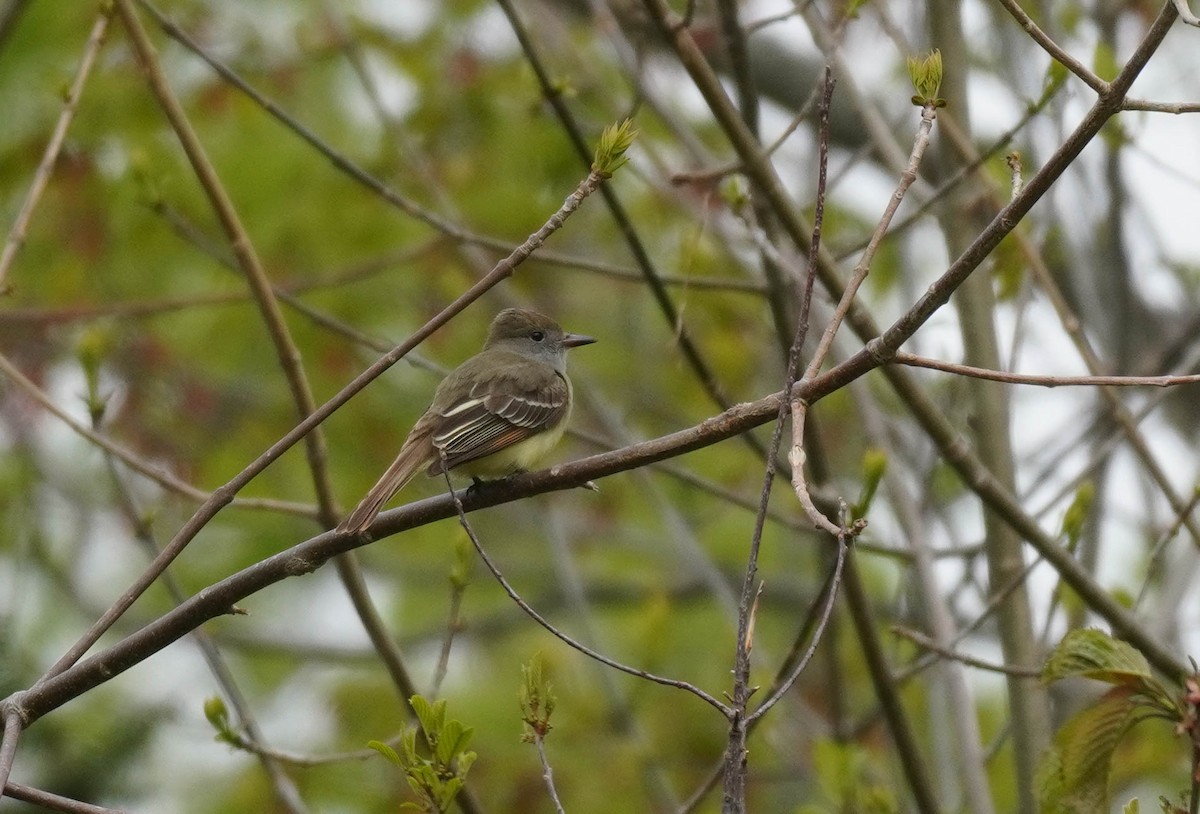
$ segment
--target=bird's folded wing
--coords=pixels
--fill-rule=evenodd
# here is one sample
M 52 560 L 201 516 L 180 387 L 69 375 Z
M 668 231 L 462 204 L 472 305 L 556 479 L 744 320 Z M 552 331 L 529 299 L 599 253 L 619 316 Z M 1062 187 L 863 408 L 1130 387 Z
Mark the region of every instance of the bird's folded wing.
M 443 453 L 445 462 L 437 460 L 429 467 L 429 474 L 434 475 L 463 463 L 485 457 L 537 434 L 555 427 L 565 419 L 569 408 L 569 392 L 565 379 L 553 373 L 537 387 L 516 388 L 510 380 L 491 381 L 484 389 L 475 387 L 468 398 L 440 411 L 440 419 L 432 435 L 433 445 Z

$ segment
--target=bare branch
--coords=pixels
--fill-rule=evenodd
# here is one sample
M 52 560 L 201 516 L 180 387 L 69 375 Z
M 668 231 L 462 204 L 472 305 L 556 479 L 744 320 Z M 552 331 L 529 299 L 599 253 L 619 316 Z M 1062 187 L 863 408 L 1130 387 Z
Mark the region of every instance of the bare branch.
M 934 640 L 917 631 L 895 624 L 891 629 L 893 633 L 912 642 L 922 648 L 944 658 L 960 662 L 966 665 L 991 672 L 1012 676 L 1028 678 L 1038 678 L 1041 674 L 1040 668 L 1024 667 L 994 664 L 941 646 Z
M 449 481 L 449 471 L 444 471 L 450 498 L 461 525 L 466 532 L 481 559 L 505 592 L 528 616 L 561 641 L 581 653 L 601 663 L 625 673 L 663 685 L 687 691 L 709 704 L 729 718 L 731 709 L 705 691 L 688 682 L 659 676 L 621 663 L 592 649 L 559 630 L 542 616 L 515 591 L 486 552 L 466 517 L 466 510 L 462 500 Z
M 1064 376 L 1023 374 L 992 370 L 932 359 L 904 352 L 897 352 L 892 359 L 894 363 L 940 371 L 970 377 L 1012 384 L 1032 385 L 1050 388 L 1068 386 L 1168 387 L 1200 383 L 1200 374 L 1171 376 Z

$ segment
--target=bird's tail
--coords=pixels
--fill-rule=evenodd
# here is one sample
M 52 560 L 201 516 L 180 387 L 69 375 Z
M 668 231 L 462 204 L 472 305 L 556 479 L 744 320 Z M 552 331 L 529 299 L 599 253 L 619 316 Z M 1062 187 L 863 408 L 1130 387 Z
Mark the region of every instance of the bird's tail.
M 355 508 L 337 527 L 336 532 L 360 534 L 372 523 L 381 510 L 383 505 L 412 479 L 420 469 L 429 463 L 431 446 L 427 436 L 420 438 L 410 438 L 402 447 L 395 460 Z

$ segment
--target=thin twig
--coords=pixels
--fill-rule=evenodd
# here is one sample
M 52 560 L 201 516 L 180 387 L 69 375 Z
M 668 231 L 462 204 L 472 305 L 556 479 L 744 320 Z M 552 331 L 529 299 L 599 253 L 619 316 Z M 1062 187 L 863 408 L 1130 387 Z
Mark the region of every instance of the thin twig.
M 1185 525 L 1200 503 L 1200 484 L 1193 488 L 1192 495 L 1182 513 L 1177 514 L 1171 525 L 1164 531 L 1150 548 L 1146 556 L 1145 575 L 1142 585 L 1132 606 L 1135 612 L 1139 610 L 1149 590 L 1152 580 L 1156 575 L 1163 553 L 1167 545 L 1179 532 Z
M 796 376 L 796 362 L 807 333 L 812 294 L 820 252 L 827 182 L 829 131 L 829 111 L 834 84 L 831 70 L 827 66 L 822 97 L 819 107 L 819 146 L 818 179 L 814 223 L 810 244 L 807 270 L 801 307 L 800 326 L 789 363 L 787 392 Z M 841 540 L 843 529 L 830 521 L 816 506 L 812 499 L 807 483 L 804 438 L 808 405 L 806 401 L 796 398 L 789 403 L 792 420 L 792 438 L 788 458 L 792 468 L 791 484 L 804 513 L 814 525 Z M 829 348 L 825 343 L 826 336 L 832 343 L 832 337 L 853 300 L 853 292 L 858 286 L 846 287 L 837 312 L 827 327 L 814 357 L 810 362 L 802 378 L 811 378 L 816 375 Z M 780 427 L 785 414 L 781 404 Z
M 191 634 L 210 672 L 229 701 L 245 734 L 244 739 L 257 745 L 265 740 L 246 698 L 210 633 L 205 628 L 198 628 Z M 109 477 L 117 497 L 117 502 L 127 521 L 134 530 L 134 535 L 152 559 L 158 554 L 159 547 L 148 521 L 139 509 L 114 456 L 106 452 L 104 458 Z M 306 812 L 307 808 L 295 784 L 274 760 L 256 751 L 282 805 L 292 812 Z M 171 571 L 167 569 L 160 579 L 176 607 L 187 598 Z M 96 430 L 100 430 L 104 412 L 102 408 L 93 410 L 93 423 Z M 89 402 L 100 394 L 89 392 Z
M 1200 27 L 1200 20 L 1190 9 L 1186 0 L 1173 0 L 1175 10 L 1179 15 L 1181 20 L 1189 25 Z M 1194 800 L 1192 810 L 1194 814 L 1196 810 L 1196 804 Z
M 155 561 L 105 614 L 81 638 L 43 679 L 49 679 L 86 652 L 99 637 L 146 589 L 162 571 L 242 488 L 351 398 L 399 360 L 426 338 L 490 289 L 506 278 L 576 211 L 585 199 L 601 185 L 605 177 L 593 170 L 545 224 L 481 279 L 460 295 L 401 344 L 375 362 L 319 408 L 314 411 L 248 465 L 232 479 L 212 493 L 178 532 Z
M 308 755 L 269 747 L 257 741 L 247 738 L 238 732 L 232 732 L 236 743 L 232 745 L 249 753 L 299 768 L 307 768 L 379 758 L 379 752 L 370 748 L 320 755 Z M 404 735 L 398 735 L 383 742 L 390 746 L 396 747 Z
M 944 647 L 953 647 L 964 640 L 991 619 L 1007 599 L 1026 582 L 1033 570 L 1045 562 L 1039 557 L 1030 562 L 1019 574 L 988 596 L 986 604 L 969 624 L 964 625 L 950 640 L 944 643 Z M 898 685 L 903 686 L 937 662 L 937 656 L 931 653 L 926 653 L 895 672 L 894 676 Z
M 897 352 L 892 359 L 894 363 L 940 371 L 970 377 L 1012 384 L 1032 385 L 1051 388 L 1069 386 L 1169 387 L 1200 383 L 1200 374 L 1171 376 L 1105 376 L 1101 375 L 1069 376 L 1023 374 L 993 370 L 932 359 L 904 352 Z
M 732 704 L 737 716 L 731 721 L 723 768 L 725 810 L 740 812 L 745 808 L 747 709 L 750 695 L 752 599 L 755 595 L 758 556 L 789 402 L 784 398 L 779 404 L 770 441 L 767 448 L 766 465 L 740 593 L 733 673 Z M 800 301 L 797 323 L 789 351 L 784 380 L 784 393 L 792 392 L 799 368 L 799 359 L 808 331 L 812 292 L 815 276 L 815 256 L 810 256 L 803 287 L 799 293 Z M 821 218 L 824 205 L 828 141 L 828 110 L 835 82 L 831 70 L 827 67 L 824 74 L 823 90 L 819 111 L 821 134 L 821 154 L 817 196 L 817 216 L 813 246 L 818 248 Z M 802 477 L 797 460 L 792 460 L 792 478 Z
M 638 233 L 633 219 L 610 186 L 600 189 L 601 197 L 643 277 L 658 308 L 673 334 L 674 340 L 685 361 L 713 403 L 723 409 L 729 408 L 732 402 L 725 393 L 720 381 L 695 341 L 670 293 L 663 283 L 658 270 Z M 547 102 L 562 125 L 577 157 L 586 165 L 590 165 L 591 157 L 586 140 L 573 112 L 564 99 L 558 83 L 540 57 L 531 35 L 510 0 L 497 0 L 517 39 Z M 746 436 L 744 440 L 757 454 L 763 452 L 754 436 Z
M 549 763 L 544 746 L 544 737 L 539 733 L 535 732 L 534 739 L 540 762 L 543 769 L 543 779 L 556 811 L 559 814 L 566 814 L 556 789 L 553 777 L 553 771 Z
M 820 590 L 809 605 L 799 630 L 794 638 L 790 651 L 781 663 L 773 682 L 767 693 L 768 700 L 776 695 L 780 686 L 793 672 L 795 666 L 802 658 L 801 648 L 805 642 L 809 641 L 809 635 L 816 627 L 820 611 L 830 603 L 830 596 L 833 589 L 834 572 L 830 571 Z M 709 773 L 682 805 L 676 809 L 676 814 L 689 814 L 698 808 L 703 801 L 722 779 L 725 767 L 725 762 L 723 757 L 716 761 Z M 747 721 L 747 729 L 750 733 L 762 722 L 762 717 L 756 714 Z
M 123 814 L 123 810 L 106 807 L 80 801 L 21 784 L 10 782 L 3 788 L 4 795 L 52 811 L 66 812 L 64 814 Z
M 94 431 L 51 400 L 48 394 L 27 377 L 4 355 L 0 353 L 0 372 L 18 389 L 77 434 L 123 462 L 126 466 L 167 490 L 197 502 L 204 502 L 212 499 L 215 494 L 198 488 L 157 467 L 135 453 L 104 435 Z M 271 511 L 307 517 L 315 517 L 315 511 L 311 505 L 271 499 L 247 498 L 237 498 L 230 503 L 236 507 Z
M 1109 85 L 1086 66 L 1060 46 L 1034 22 L 1032 18 L 1022 9 L 1016 0 L 998 0 L 1001 4 L 1032 39 L 1056 61 L 1060 63 L 1078 77 L 1098 94 L 1103 95 L 1109 91 Z
M 1016 677 L 1029 678 L 1036 678 L 1041 675 L 1041 671 L 1035 668 L 996 664 L 942 646 L 927 636 L 917 631 L 898 625 L 893 625 L 891 629 L 892 633 L 910 641 L 923 649 L 938 655 L 943 658 L 953 660 L 969 666 L 988 671 Z
M 851 536 L 850 531 L 843 531 L 837 535 L 837 554 L 834 567 L 827 584 L 826 599 L 819 619 L 811 637 L 809 647 L 783 681 L 778 683 L 776 690 L 764 700 L 755 711 L 748 716 L 747 721 L 751 725 L 777 704 L 796 682 L 809 663 L 822 639 L 836 600 Z
M 436 699 L 447 674 L 454 638 L 462 628 L 461 608 L 468 582 L 466 575 L 454 572 L 450 577 L 450 598 L 445 629 L 438 658 L 430 685 L 429 696 Z M 455 569 L 464 564 L 462 557 L 456 557 Z M 464 550 L 469 556 L 469 551 Z
M 710 694 L 688 682 L 659 676 L 618 662 L 581 643 L 556 628 L 543 617 L 519 595 L 499 570 L 485 550 L 466 517 L 466 511 L 461 498 L 450 483 L 448 471 L 444 471 L 450 498 L 460 523 L 483 562 L 508 596 L 531 618 L 554 636 L 582 654 L 625 673 L 663 685 L 687 691 L 709 704 L 729 718 L 733 711 Z
M 872 262 L 894 216 L 908 189 L 916 179 L 921 161 L 928 146 L 938 108 L 931 102 L 927 102 L 922 108 L 920 121 L 908 161 L 866 247 L 845 288 L 834 315 L 826 327 L 818 347 L 805 372 L 805 377 L 812 377 L 819 371 L 832 347 L 835 336 L 851 306 L 857 292 L 869 273 Z
M 0 705 L 4 720 L 3 731 L 0 735 L 0 790 L 5 789 L 14 764 L 17 747 L 23 729 L 22 712 L 17 703 L 9 701 Z
M 111 4 L 101 3 L 74 79 L 64 99 L 64 105 L 34 175 L 32 183 L 0 255 L 0 292 L 7 290 L 6 277 L 18 253 L 24 244 L 34 212 L 50 180 L 87 80 L 104 41 L 113 10 Z

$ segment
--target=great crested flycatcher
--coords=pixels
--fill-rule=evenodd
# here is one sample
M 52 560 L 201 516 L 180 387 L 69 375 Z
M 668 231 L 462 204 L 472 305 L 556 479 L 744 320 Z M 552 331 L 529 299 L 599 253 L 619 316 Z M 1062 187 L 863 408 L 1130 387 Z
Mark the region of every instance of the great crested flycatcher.
M 423 468 L 432 477 L 452 468 L 474 477 L 501 477 L 530 468 L 560 440 L 571 412 L 572 388 L 566 373 L 566 349 L 595 342 L 592 337 L 564 332 L 554 320 L 534 311 L 512 308 L 500 312 L 493 320 L 483 350 L 460 365 L 441 382 L 428 409 L 415 424 L 390 467 L 336 530 L 345 533 L 361 533 L 371 524 L 386 502 Z

